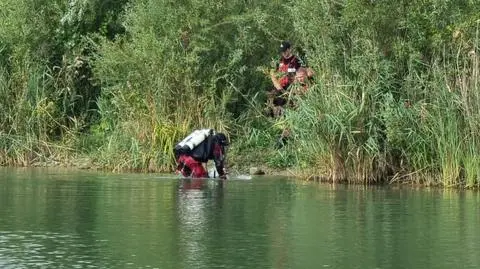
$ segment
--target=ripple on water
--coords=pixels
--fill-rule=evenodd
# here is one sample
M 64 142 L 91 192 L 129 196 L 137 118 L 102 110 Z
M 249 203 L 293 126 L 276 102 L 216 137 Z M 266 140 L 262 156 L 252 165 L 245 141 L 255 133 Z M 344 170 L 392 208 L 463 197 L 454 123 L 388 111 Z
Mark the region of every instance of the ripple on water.
M 96 255 L 92 255 L 95 250 L 83 244 L 75 243 L 79 238 L 73 235 L 49 232 L 40 234 L 29 231 L 2 231 L 0 234 L 0 268 L 13 268 L 17 269 L 26 268 L 60 268 L 67 264 L 72 268 L 107 268 L 105 263 L 102 262 L 101 258 Z

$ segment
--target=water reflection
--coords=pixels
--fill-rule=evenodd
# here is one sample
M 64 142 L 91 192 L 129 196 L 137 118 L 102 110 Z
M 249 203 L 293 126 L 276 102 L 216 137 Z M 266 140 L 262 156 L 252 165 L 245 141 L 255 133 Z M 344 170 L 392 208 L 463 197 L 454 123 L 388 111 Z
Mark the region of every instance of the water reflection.
M 319 263 L 326 267 L 343 268 L 459 268 L 476 268 L 480 263 L 478 256 L 473 254 L 480 248 L 473 243 L 480 238 L 480 233 L 470 228 L 479 223 L 478 215 L 471 210 L 479 205 L 477 192 L 461 192 L 437 189 L 423 189 L 413 190 L 407 187 L 400 188 L 344 186 L 330 188 L 326 184 L 321 192 L 310 190 L 302 191 L 304 199 L 305 195 L 310 197 L 309 203 L 296 203 L 303 206 L 292 209 L 299 214 L 294 219 L 293 229 L 296 237 L 294 245 L 307 259 L 294 265 L 295 269 L 304 266 L 312 268 Z M 469 208 L 468 213 L 461 208 Z
M 43 233 L 37 233 L 33 231 L 26 231 L 18 230 L 13 232 L 1 231 L 0 235 L 0 268 L 62 268 L 68 264 L 70 268 L 109 268 L 110 262 L 107 257 L 102 258 L 98 255 L 98 249 L 91 246 L 96 246 L 101 247 L 102 242 L 97 242 L 94 244 L 82 244 L 83 240 L 80 235 L 47 232 Z
M 3 170 L 0 179 L 0 268 L 275 268 L 480 268 L 480 244 L 479 192 L 421 188 L 349 186 L 327 185 L 298 182 L 283 178 L 260 178 L 247 181 L 187 180 L 157 177 L 153 175 L 118 175 L 46 171 L 40 171 Z
M 183 254 L 184 259 L 182 261 L 183 265 L 182 268 L 208 268 L 208 265 L 203 261 L 207 261 L 209 256 L 208 249 L 204 243 L 208 239 L 205 231 L 209 229 L 212 219 L 207 213 L 215 206 L 222 203 L 223 193 L 223 186 L 224 182 L 220 180 L 196 179 L 180 179 L 178 182 L 178 188 L 177 215 L 179 231 L 179 252 Z
M 276 268 L 289 268 L 287 256 L 289 239 L 288 230 L 290 223 L 289 213 L 296 186 L 289 181 L 270 180 L 262 182 L 246 182 L 203 180 L 194 181 L 190 180 L 179 181 L 178 190 L 177 212 L 179 223 L 179 241 L 180 251 L 186 255 L 180 268 L 252 268 L 252 264 L 259 268 L 270 268 L 274 263 Z

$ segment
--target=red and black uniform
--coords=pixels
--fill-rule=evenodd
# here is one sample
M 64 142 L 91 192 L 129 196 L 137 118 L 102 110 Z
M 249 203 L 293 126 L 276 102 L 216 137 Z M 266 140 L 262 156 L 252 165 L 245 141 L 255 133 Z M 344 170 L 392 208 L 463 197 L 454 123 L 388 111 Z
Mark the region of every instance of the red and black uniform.
M 302 60 L 296 56 L 292 54 L 289 58 L 285 58 L 282 56 L 279 61 L 276 71 L 280 73 L 279 83 L 282 88 L 281 90 L 276 90 L 276 95 L 273 100 L 273 104 L 276 106 L 284 106 L 287 102 L 287 98 L 285 98 L 284 94 L 295 79 L 295 74 L 298 69 L 304 65 Z
M 209 159 L 214 161 L 216 169 L 219 174 L 220 178 L 224 178 L 226 175 L 224 168 L 224 164 L 226 153 L 225 146 L 229 145 L 224 134 L 220 133 L 215 135 L 210 135 L 202 142 L 196 146 L 193 150 L 175 147 L 175 154 L 177 161 L 177 169 L 184 177 L 201 178 L 208 178 L 208 173 L 202 164 L 203 163 L 207 163 Z
M 281 86 L 282 86 L 283 90 L 287 90 L 288 86 L 293 82 L 295 74 L 298 69 L 304 65 L 303 61 L 295 55 L 292 55 L 288 58 L 281 57 L 278 64 L 277 68 L 277 72 L 280 72 L 282 75 L 279 80 Z

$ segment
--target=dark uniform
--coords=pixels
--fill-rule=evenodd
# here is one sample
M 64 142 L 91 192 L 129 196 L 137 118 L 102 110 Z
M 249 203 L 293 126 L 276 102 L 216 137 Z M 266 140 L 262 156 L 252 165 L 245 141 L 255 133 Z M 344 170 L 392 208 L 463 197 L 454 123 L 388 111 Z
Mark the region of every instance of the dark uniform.
M 228 141 L 225 135 L 221 133 L 214 134 L 213 129 L 212 132 L 199 144 L 193 149 L 177 144 L 174 149 L 175 156 L 177 161 L 177 171 L 181 173 L 184 177 L 201 178 L 208 178 L 208 173 L 202 164 L 202 163 L 206 163 L 210 160 L 214 161 L 216 169 L 220 178 L 226 179 L 226 174 L 224 164 L 226 155 L 226 151 L 225 147 L 228 146 Z

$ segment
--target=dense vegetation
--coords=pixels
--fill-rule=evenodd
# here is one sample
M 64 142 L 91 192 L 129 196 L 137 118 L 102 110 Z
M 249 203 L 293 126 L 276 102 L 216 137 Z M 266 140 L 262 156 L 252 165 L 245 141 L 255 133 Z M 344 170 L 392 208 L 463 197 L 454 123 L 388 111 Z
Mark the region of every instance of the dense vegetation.
M 480 6 L 476 1 L 418 0 L 405 1 L 329 0 L 267 1 L 234 0 L 228 1 L 172 0 L 0 0 L 0 164 L 5 165 L 29 165 L 33 163 L 51 161 L 67 163 L 87 158 L 101 167 L 114 170 L 171 171 L 173 144 L 194 128 L 207 126 L 228 132 L 233 140 L 229 158 L 231 167 L 253 164 L 278 169 L 288 168 L 306 178 L 367 183 L 378 182 L 417 182 L 427 184 L 478 186 L 480 177 L 480 140 L 479 44 Z M 282 39 L 290 39 L 299 53 L 316 72 L 315 83 L 304 97 L 296 110 L 289 110 L 282 122 L 266 118 L 262 112 L 270 81 L 266 72 L 277 58 L 277 46 Z M 280 132 L 279 126 L 290 126 L 293 137 L 284 149 L 276 150 L 273 145 Z

